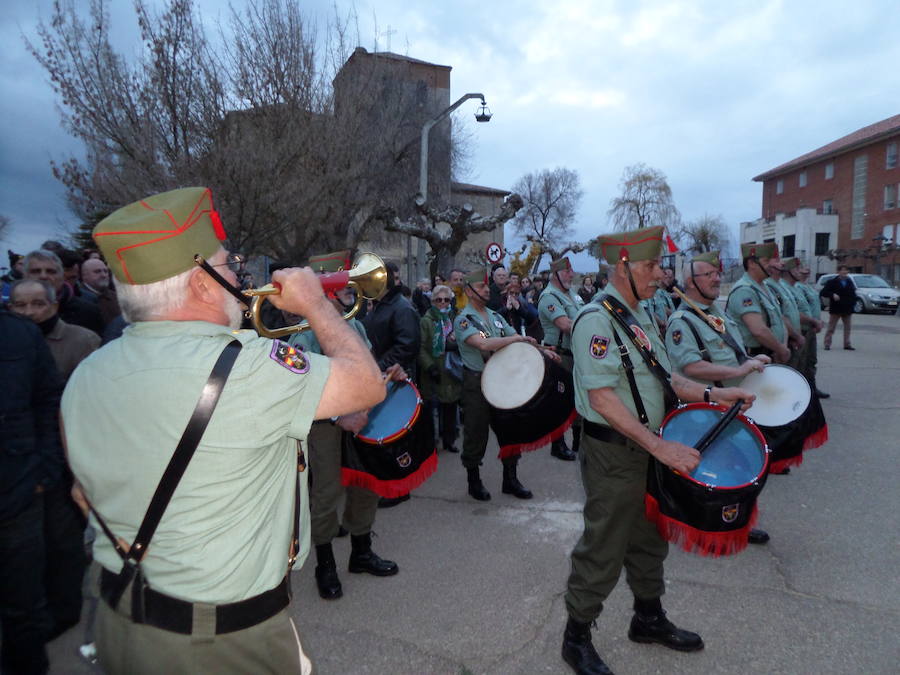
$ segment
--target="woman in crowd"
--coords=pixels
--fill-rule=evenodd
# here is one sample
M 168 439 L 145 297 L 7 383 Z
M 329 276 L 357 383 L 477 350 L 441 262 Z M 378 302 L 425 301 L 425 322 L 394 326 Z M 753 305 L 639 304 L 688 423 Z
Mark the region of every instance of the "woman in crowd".
M 429 414 L 438 411 L 438 428 L 439 438 L 444 450 L 451 452 L 459 452 L 455 445 L 457 437 L 457 407 L 462 387 L 462 364 L 453 332 L 453 294 L 450 288 L 440 284 L 433 289 L 431 297 L 431 306 L 421 321 L 421 343 L 418 360 L 420 389 Z
M 595 290 L 592 276 L 588 274 L 583 277 L 581 285 L 578 292 L 579 295 L 585 303 L 590 302 L 595 292 Z

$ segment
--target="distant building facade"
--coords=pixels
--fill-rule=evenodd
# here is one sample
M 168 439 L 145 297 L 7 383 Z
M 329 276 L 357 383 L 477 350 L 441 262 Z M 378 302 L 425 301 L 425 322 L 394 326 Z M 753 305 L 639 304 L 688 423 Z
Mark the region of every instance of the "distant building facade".
M 762 216 L 759 220 L 741 224 L 741 243 L 776 241 L 784 256 L 792 254 L 805 259 L 814 274 L 820 275 L 834 270 L 837 261 L 848 265 L 853 271 L 878 273 L 894 284 L 900 282 L 900 254 L 897 247 L 900 229 L 900 114 L 863 128 L 752 178 L 763 184 Z

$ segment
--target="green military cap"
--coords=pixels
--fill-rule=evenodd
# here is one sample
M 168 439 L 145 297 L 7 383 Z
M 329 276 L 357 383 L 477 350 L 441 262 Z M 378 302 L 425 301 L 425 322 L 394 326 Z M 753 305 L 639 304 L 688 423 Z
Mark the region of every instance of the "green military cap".
M 567 256 L 564 256 L 556 260 L 551 261 L 550 266 L 550 271 L 555 272 L 567 270 L 571 270 L 572 268 L 571 264 Z
M 787 270 L 799 269 L 802 265 L 801 261 L 795 257 L 790 258 L 781 260 L 784 264 L 784 269 Z
M 655 226 L 631 231 L 601 235 L 598 239 L 602 255 L 611 265 L 615 265 L 618 261 L 633 261 L 653 260 L 661 257 L 664 230 L 664 226 Z
M 692 258 L 692 262 L 705 262 L 712 265 L 718 269 L 721 267 L 721 263 L 718 251 L 711 251 L 707 252 L 701 253 Z
M 489 269 L 485 267 L 478 267 L 466 274 L 465 281 L 470 284 L 482 282 L 489 283 Z
M 767 242 L 765 243 L 746 243 L 741 245 L 741 253 L 743 258 L 755 257 L 762 258 L 775 258 L 779 257 L 777 244 L 774 242 Z
M 349 270 L 351 267 L 351 249 L 350 249 L 309 257 L 309 266 L 315 273 L 329 273 Z
M 218 212 L 214 211 L 210 189 L 201 187 L 178 189 L 151 196 L 121 208 L 99 222 L 93 230 L 93 238 L 114 275 L 121 282 L 131 284 L 147 284 L 173 277 L 194 267 L 194 257 L 197 253 L 207 259 L 215 254 L 226 237 Z

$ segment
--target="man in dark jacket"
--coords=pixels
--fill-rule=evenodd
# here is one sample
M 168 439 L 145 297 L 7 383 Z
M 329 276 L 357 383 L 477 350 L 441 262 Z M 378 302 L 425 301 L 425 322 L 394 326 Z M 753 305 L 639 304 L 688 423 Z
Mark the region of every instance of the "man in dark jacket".
M 830 316 L 827 330 L 824 339 L 824 350 L 830 350 L 832 338 L 835 331 L 838 320 L 843 320 L 843 342 L 845 350 L 854 350 L 850 343 L 851 322 L 853 309 L 856 299 L 855 287 L 849 276 L 849 268 L 841 264 L 838 268 L 838 276 L 834 277 L 825 283 L 820 295 L 828 299 L 830 303 L 829 308 Z
M 58 559 L 54 572 L 61 565 L 79 567 L 75 578 L 65 577 L 65 583 L 73 583 L 79 598 L 69 608 L 75 614 L 64 619 L 57 615 L 52 585 L 57 583 L 47 562 L 58 514 L 57 507 L 69 502 L 67 491 L 63 488 L 64 460 L 59 438 L 58 415 L 62 383 L 40 330 L 32 321 L 0 309 L 0 342 L 4 347 L 4 356 L 0 363 L 0 386 L 5 394 L 0 399 L 0 567 L 0 628 L 3 638 L 0 654 L 0 670 L 4 673 L 45 673 L 49 667 L 44 643 L 77 621 L 80 610 L 80 567 L 60 551 L 51 551 Z M 76 547 L 80 549 L 80 530 Z
M 72 287 L 65 282 L 63 265 L 59 257 L 51 251 L 41 249 L 30 252 L 25 258 L 25 278 L 49 283 L 55 288 L 59 305 L 58 315 L 68 323 L 85 327 L 102 336 L 104 326 L 100 310 L 97 305 L 76 296 Z

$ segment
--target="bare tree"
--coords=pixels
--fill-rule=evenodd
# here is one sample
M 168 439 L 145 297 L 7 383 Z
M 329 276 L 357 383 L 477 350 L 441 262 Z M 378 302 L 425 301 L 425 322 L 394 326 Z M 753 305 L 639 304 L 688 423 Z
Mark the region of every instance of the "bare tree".
M 728 228 L 721 215 L 711 216 L 705 213 L 702 217 L 682 225 L 673 232 L 675 239 L 682 243 L 682 247 L 687 252 L 701 253 L 716 250 L 724 252 L 728 247 L 730 240 Z
M 428 206 L 422 198 L 416 202 L 417 212 L 412 218 L 402 219 L 393 207 L 381 207 L 373 215 L 373 221 L 381 225 L 388 231 L 409 235 L 425 240 L 431 251 L 430 276 L 432 277 L 440 270 L 449 269 L 451 260 L 455 257 L 470 234 L 491 231 L 512 219 L 523 205 L 521 197 L 516 194 L 510 194 L 506 199 L 498 213 L 493 216 L 486 217 L 476 213 L 470 205 L 454 206 L 440 208 Z
M 0 215 L 0 241 L 3 241 L 8 234 L 11 230 L 12 221 L 9 216 L 4 215 Z
M 424 100 L 414 81 L 397 70 L 410 64 L 350 47 L 352 16 L 330 20 L 322 34 L 303 17 L 296 0 L 249 0 L 243 9 L 231 8 L 227 36 L 222 28 L 212 50 L 193 0 L 169 0 L 161 13 L 150 12 L 147 0 L 134 0 L 142 43 L 137 57 L 127 58 L 111 47 L 107 0 L 91 0 L 88 17 L 82 18 L 73 5 L 56 1 L 49 24 L 38 25 L 39 45 L 27 42 L 33 55 L 47 71 L 62 103 L 64 125 L 85 144 L 85 161 L 71 157 L 53 165 L 54 173 L 65 184 L 71 209 L 85 222 L 151 193 L 188 185 L 211 186 L 233 249 L 297 262 L 314 252 L 352 247 L 365 236 L 377 207 L 393 203 L 401 219 L 416 213 L 411 197 L 414 192 L 420 123 L 436 103 Z M 433 155 L 450 158 L 450 134 L 433 136 Z
M 662 225 L 674 231 L 680 224 L 680 214 L 674 203 L 671 189 L 664 174 L 658 170 L 639 163 L 625 168 L 620 183 L 621 195 L 611 200 L 608 214 L 616 231 Z
M 545 169 L 527 174 L 520 178 L 513 187 L 514 192 L 521 195 L 524 205 L 515 218 L 512 223 L 517 234 L 542 246 L 542 252 L 560 250 L 563 239 L 572 232 L 572 225 L 583 194 L 577 172 L 563 167 L 558 167 L 552 170 Z M 538 266 L 540 259 L 539 255 L 534 264 Z

